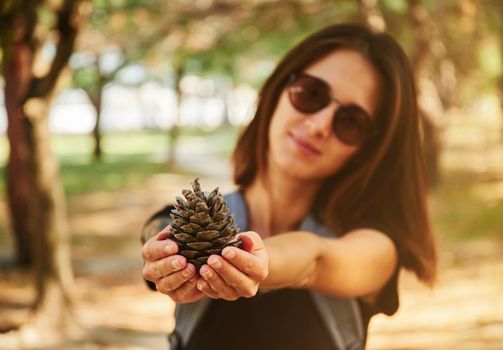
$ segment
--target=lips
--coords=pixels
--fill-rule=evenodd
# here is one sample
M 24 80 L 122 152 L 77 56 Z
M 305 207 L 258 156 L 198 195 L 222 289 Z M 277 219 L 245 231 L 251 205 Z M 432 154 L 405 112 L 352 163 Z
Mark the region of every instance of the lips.
M 321 155 L 321 151 L 319 150 L 313 145 L 308 141 L 299 136 L 292 134 L 294 133 L 289 133 L 289 135 L 295 145 L 300 152 L 306 155 Z

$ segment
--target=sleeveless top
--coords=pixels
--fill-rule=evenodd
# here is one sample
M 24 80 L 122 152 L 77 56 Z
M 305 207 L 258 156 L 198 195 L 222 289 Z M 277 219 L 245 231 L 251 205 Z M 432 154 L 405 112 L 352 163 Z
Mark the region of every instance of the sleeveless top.
M 306 311 L 312 319 L 320 320 L 324 326 L 326 342 L 330 344 L 330 349 L 345 350 L 355 350 L 364 349 L 365 345 L 368 322 L 373 315 L 380 312 L 390 315 L 394 313 L 398 308 L 397 281 L 399 268 L 397 267 L 395 273 L 377 298 L 377 309 L 363 303 L 358 298 L 344 298 L 329 295 L 310 290 L 303 290 L 296 295 L 284 294 L 283 297 L 301 298 L 303 305 L 313 305 L 315 310 L 314 315 L 308 308 Z M 196 329 L 200 331 L 199 325 L 203 319 L 206 325 L 209 317 L 207 311 L 215 308 L 214 300 L 208 298 L 189 304 L 177 304 L 175 312 L 176 322 L 175 330 L 169 335 L 170 349 L 175 350 L 183 350 L 195 342 L 190 340 Z M 246 204 L 240 190 L 224 196 L 230 210 L 234 215 L 234 221 L 241 231 L 246 231 L 248 227 L 248 214 Z M 340 232 L 331 232 L 318 222 L 309 213 L 300 224 L 299 230 L 311 232 L 320 236 L 330 238 L 340 236 Z M 164 218 L 169 220 L 169 210 Z M 150 288 L 155 289 L 155 285 L 149 283 Z M 158 212 L 151 220 L 159 216 Z M 225 308 L 226 301 L 221 307 Z M 163 226 L 169 223 L 165 221 Z

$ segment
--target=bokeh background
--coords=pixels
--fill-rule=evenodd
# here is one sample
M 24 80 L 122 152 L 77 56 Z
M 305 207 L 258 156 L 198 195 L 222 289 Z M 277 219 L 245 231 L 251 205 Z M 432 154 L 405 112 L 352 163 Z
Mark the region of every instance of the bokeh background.
M 170 201 L 198 175 L 207 190 L 219 185 L 224 192 L 232 189 L 230 156 L 240 130 L 251 120 L 257 91 L 282 55 L 303 37 L 328 24 L 347 21 L 365 23 L 376 29 L 391 32 L 406 49 L 416 75 L 430 180 L 430 209 L 439 244 L 440 265 L 438 282 L 433 289 L 422 286 L 407 272 L 400 279 L 401 308 L 394 317 L 377 316 L 371 322 L 368 349 L 503 349 L 503 0 L 337 0 L 167 0 L 4 0 L 0 2 L 1 77 L 0 82 L 0 272 L 0 349 L 166 349 L 165 335 L 173 326 L 173 304 L 168 297 L 149 291 L 142 280 L 139 233 L 147 217 Z

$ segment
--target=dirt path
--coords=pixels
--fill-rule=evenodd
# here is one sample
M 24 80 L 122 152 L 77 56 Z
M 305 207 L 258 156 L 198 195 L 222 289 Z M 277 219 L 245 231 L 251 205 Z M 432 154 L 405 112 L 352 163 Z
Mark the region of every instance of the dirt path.
M 80 339 L 51 349 L 87 350 L 108 349 L 166 349 L 165 333 L 174 326 L 172 315 L 174 305 L 167 297 L 147 290 L 141 278 L 142 263 L 139 253 L 138 233 L 145 218 L 179 193 L 182 187 L 187 188 L 191 177 L 172 174 L 154 176 L 139 187 L 113 193 L 97 193 L 80 197 L 69 202 L 70 218 L 74 248 L 73 255 L 76 274 L 76 290 L 75 295 L 77 314 L 86 334 Z M 445 244 L 441 250 L 441 268 L 438 286 L 432 291 L 419 285 L 411 275 L 404 274 L 400 284 L 401 306 L 398 314 L 391 318 L 377 316 L 371 323 L 368 350 L 401 349 L 467 349 L 503 349 L 503 247 L 501 243 L 479 241 L 459 245 Z M 0 279 L 0 329 L 23 321 L 33 296 L 31 291 L 25 288 L 27 277 L 20 277 L 19 273 L 3 273 Z M 222 184 L 226 169 L 216 169 L 211 178 L 202 177 L 201 181 L 207 189 Z M 232 189 L 228 182 L 224 183 L 223 192 Z M 0 349 L 7 349 L 6 344 L 0 344 Z

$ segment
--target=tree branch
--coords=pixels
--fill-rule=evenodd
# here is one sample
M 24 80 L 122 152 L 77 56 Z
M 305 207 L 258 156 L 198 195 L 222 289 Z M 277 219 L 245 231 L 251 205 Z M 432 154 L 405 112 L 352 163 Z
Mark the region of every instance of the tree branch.
M 61 72 L 67 64 L 70 57 L 73 52 L 77 34 L 82 22 L 83 16 L 79 8 L 83 2 L 88 0 L 65 0 L 57 16 L 56 30 L 59 35 L 59 40 L 56 46 L 56 53 L 48 73 L 43 77 L 33 79 L 30 91 L 29 97 L 44 97 L 53 89 L 59 77 Z

